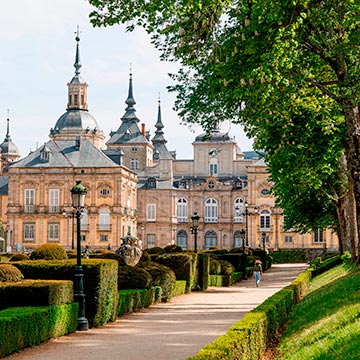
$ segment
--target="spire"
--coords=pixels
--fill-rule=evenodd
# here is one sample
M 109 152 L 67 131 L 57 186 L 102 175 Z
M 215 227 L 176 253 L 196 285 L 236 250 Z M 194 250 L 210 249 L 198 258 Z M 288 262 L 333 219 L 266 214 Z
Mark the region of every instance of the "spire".
M 156 129 L 157 127 L 156 133 L 160 132 L 164 127 L 164 125 L 162 123 L 161 110 L 161 106 L 160 95 L 159 93 L 158 104 L 158 112 L 157 121 L 155 125 Z
M 76 46 L 76 51 L 74 67 L 75 67 L 75 75 L 79 75 L 80 73 L 80 69 L 82 65 L 81 65 L 80 61 L 79 44 L 80 39 L 79 35 L 80 33 L 79 29 L 79 25 L 77 25 L 77 31 L 75 32 L 76 36 L 75 39 L 77 43 Z
M 127 105 L 124 116 L 122 118 L 123 121 L 127 121 L 134 120 L 139 123 L 139 119 L 136 116 L 135 111 L 136 113 L 134 106 L 136 103 L 133 96 L 132 71 L 131 66 L 131 65 L 130 63 L 129 85 L 128 96 L 125 102 Z
M 7 120 L 7 130 L 6 137 L 5 141 L 11 141 L 11 138 L 9 128 L 9 121 L 10 123 L 9 116 L 9 108 L 7 111 L 8 115 Z

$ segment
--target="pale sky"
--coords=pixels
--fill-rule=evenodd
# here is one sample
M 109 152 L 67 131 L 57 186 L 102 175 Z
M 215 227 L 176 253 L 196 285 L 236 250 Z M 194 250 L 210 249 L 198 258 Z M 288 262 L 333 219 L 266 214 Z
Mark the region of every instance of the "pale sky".
M 60 116 L 65 112 L 67 103 L 67 84 L 74 76 L 75 45 L 75 32 L 78 24 L 80 28 L 80 43 L 81 75 L 88 84 L 88 99 L 89 111 L 96 119 L 108 140 L 110 131 L 118 129 L 126 106 L 124 102 L 127 98 L 130 62 L 132 64 L 133 84 L 136 114 L 150 132 L 151 139 L 154 135 L 157 112 L 157 101 L 160 94 L 165 137 L 169 151 L 176 150 L 178 159 L 190 159 L 193 155 L 192 143 L 197 135 L 203 132 L 199 126 L 191 130 L 185 125 L 180 125 L 181 121 L 173 109 L 175 95 L 167 93 L 166 86 L 172 84 L 168 73 L 175 72 L 178 65 L 159 61 L 159 53 L 151 44 L 146 34 L 141 30 L 127 34 L 123 25 L 104 28 L 92 28 L 87 15 L 93 10 L 86 0 L 2 0 L 0 16 L 0 143 L 4 140 L 6 132 L 7 109 L 10 115 L 10 133 L 13 141 L 19 148 L 22 158 L 49 139 L 48 134 Z M 222 124 L 222 130 L 231 132 L 243 152 L 252 149 L 252 141 L 246 138 L 241 127 L 228 124 Z

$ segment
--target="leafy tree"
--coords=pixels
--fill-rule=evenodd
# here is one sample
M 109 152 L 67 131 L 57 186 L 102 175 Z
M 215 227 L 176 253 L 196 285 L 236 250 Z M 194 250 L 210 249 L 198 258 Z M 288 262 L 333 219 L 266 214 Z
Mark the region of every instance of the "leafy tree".
M 128 31 L 140 25 L 151 35 L 153 44 L 161 51 L 162 60 L 178 61 L 184 66 L 173 78 L 177 83 L 169 90 L 177 92 L 176 108 L 183 119 L 189 123 L 199 123 L 206 129 L 211 129 L 213 123 L 227 119 L 244 124 L 248 135 L 257 137 L 256 148 L 261 149 L 269 139 L 279 137 L 282 141 L 269 150 L 268 161 L 275 183 L 274 192 L 281 195 L 282 205 L 286 205 L 286 187 L 282 179 L 286 170 L 291 169 L 291 159 L 299 167 L 293 176 L 302 186 L 297 199 L 316 199 L 330 215 L 334 210 L 325 198 L 329 199 L 329 194 L 343 202 L 337 206 L 338 221 L 343 222 L 345 217 L 351 220 L 346 229 L 352 241 L 357 241 L 360 228 L 360 141 L 359 81 L 360 3 L 353 0 L 286 0 L 280 1 L 265 0 L 88 0 L 97 9 L 89 15 L 94 25 L 112 25 L 126 22 Z M 341 148 L 346 156 L 346 166 L 340 166 Z M 299 126 L 304 126 L 304 140 L 299 139 Z M 282 174 L 279 161 L 286 158 Z M 330 192 L 323 191 L 325 186 L 331 188 Z M 348 217 L 341 216 L 345 208 Z M 307 109 L 308 119 L 302 116 Z M 315 147 L 317 135 L 320 143 Z M 308 150 L 306 143 L 310 141 L 311 145 Z

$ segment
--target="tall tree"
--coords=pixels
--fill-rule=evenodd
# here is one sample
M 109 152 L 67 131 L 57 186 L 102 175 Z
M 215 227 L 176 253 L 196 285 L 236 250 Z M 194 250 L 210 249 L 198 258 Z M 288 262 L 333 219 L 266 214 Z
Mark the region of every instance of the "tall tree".
M 288 112 L 292 110 L 291 118 L 296 119 L 307 102 L 313 102 L 315 111 L 320 117 L 329 116 L 329 124 L 323 126 L 336 127 L 340 124 L 333 120 L 342 117 L 344 121 L 344 138 L 343 145 L 346 157 L 346 169 L 350 172 L 346 182 L 350 197 L 347 202 L 348 218 L 355 222 L 348 227 L 359 233 L 360 227 L 360 118 L 359 106 L 360 84 L 358 80 L 360 63 L 360 3 L 356 0 L 277 0 L 128 0 L 88 0 L 97 9 L 89 15 L 94 25 L 111 25 L 125 22 L 129 31 L 136 26 L 143 26 L 150 35 L 154 44 L 161 52 L 161 58 L 169 61 L 178 60 L 184 67 L 173 77 L 177 84 L 170 89 L 177 92 L 176 107 L 184 120 L 190 123 L 199 123 L 209 130 L 214 121 L 229 119 L 244 124 L 248 134 L 256 134 L 259 140 L 266 133 L 266 124 L 276 123 L 279 118 L 289 117 Z M 317 119 L 309 120 L 306 126 L 316 127 Z M 353 241 L 359 238 L 358 233 L 349 234 Z M 340 154 L 334 150 L 332 157 L 337 160 Z M 325 164 L 326 157 L 320 163 Z

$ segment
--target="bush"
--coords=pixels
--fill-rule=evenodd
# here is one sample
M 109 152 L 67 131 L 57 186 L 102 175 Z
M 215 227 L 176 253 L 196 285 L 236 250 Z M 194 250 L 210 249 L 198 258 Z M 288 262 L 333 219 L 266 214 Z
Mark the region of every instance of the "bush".
M 164 248 L 164 251 L 167 253 L 178 253 L 183 251 L 181 247 L 175 244 L 171 245 L 169 245 Z
M 221 267 L 221 275 L 231 275 L 234 271 L 235 273 L 235 269 L 234 267 L 230 262 L 222 260 L 217 261 L 220 263 Z
M 8 260 L 11 262 L 15 261 L 30 260 L 30 257 L 27 255 L 22 253 L 19 253 L 12 255 L 10 259 Z
M 165 250 L 163 248 L 159 247 L 152 247 L 154 248 L 150 248 L 146 249 L 146 250 L 149 255 L 156 254 L 160 254 L 165 253 Z
M 30 258 L 32 260 L 64 260 L 68 258 L 66 251 L 60 245 L 56 244 L 43 244 L 37 248 L 31 253 Z
M 151 259 L 149 254 L 145 249 L 142 253 L 142 255 L 139 261 L 140 262 L 144 262 L 146 263 L 151 261 Z
M 172 297 L 176 279 L 175 274 L 171 269 L 163 265 L 152 262 L 145 264 L 147 263 L 138 264 L 138 266 L 144 269 L 152 275 L 153 286 L 160 286 L 162 290 L 162 296 L 161 301 L 165 302 L 169 301 Z
M 213 275 L 220 275 L 221 273 L 221 265 L 219 261 L 215 259 L 211 258 L 210 259 L 210 274 Z
M 108 251 L 104 251 L 106 252 L 95 254 L 91 254 L 90 257 L 92 259 L 103 259 L 114 260 L 118 261 L 118 265 L 121 266 L 127 265 L 126 264 L 123 256 L 114 252 Z
M 137 266 L 134 267 L 126 265 L 122 265 L 124 266 L 119 266 L 118 271 L 118 290 L 125 289 L 147 289 L 151 288 L 152 284 L 152 276 L 145 270 Z
M 20 270 L 14 266 L 10 264 L 6 263 L 2 264 L 0 264 L 0 281 L 3 282 L 16 282 L 20 281 L 25 278 L 24 277 Z

